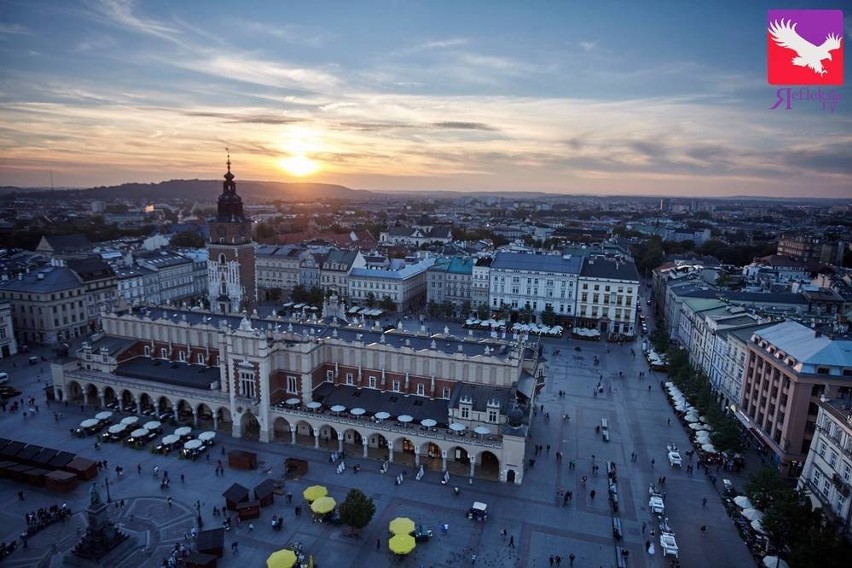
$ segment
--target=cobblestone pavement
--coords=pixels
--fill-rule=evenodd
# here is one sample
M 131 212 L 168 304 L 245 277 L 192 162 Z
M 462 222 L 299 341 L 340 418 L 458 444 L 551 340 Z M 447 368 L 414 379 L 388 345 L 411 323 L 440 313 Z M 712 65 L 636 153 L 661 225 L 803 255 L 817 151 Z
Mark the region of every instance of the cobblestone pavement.
M 527 472 L 522 487 L 475 479 L 472 484 L 455 477 L 447 487 L 440 483 L 440 472 L 430 470 L 419 483 L 409 475 L 400 487 L 392 481 L 404 467 L 393 463 L 388 474 L 380 474 L 378 461 L 347 458 L 348 471 L 337 475 L 326 451 L 277 443 L 269 444 L 234 440 L 219 433 L 211 460 L 187 461 L 107 443 L 96 453 L 92 439 L 72 438 L 69 429 L 94 413 L 63 405 L 45 409 L 40 391 L 48 368 L 23 365 L 29 353 L 0 361 L 0 369 L 10 373 L 11 384 L 42 401 L 41 412 L 25 423 L 19 414 L 0 413 L 0 436 L 61 448 L 97 460 L 107 460 L 111 501 L 126 501 L 123 510 L 111 505 L 110 516 L 138 538 L 139 548 L 117 567 L 156 568 L 175 543 L 193 544 L 184 537 L 196 522 L 195 502 L 200 502 L 204 527 L 218 526 L 222 518 L 212 516 L 212 507 L 223 505 L 222 492 L 235 482 L 251 488 L 268 477 L 279 479 L 285 457 L 307 458 L 310 468 L 304 479 L 286 481 L 284 488 L 295 496 L 292 506 L 279 495 L 250 531 L 246 522 L 226 533 L 226 554 L 219 567 L 263 567 L 267 555 L 291 542 L 299 542 L 321 567 L 406 566 L 454 567 L 471 565 L 475 553 L 477 567 L 548 567 L 550 555 L 561 555 L 564 567 L 573 552 L 576 567 L 615 567 L 616 557 L 603 463 L 609 459 L 617 464 L 625 549 L 629 550 L 629 567 L 668 567 L 660 553 L 648 556 L 641 524 L 653 521 L 647 506 L 647 486 L 661 475 L 667 475 L 667 515 L 676 531 L 683 567 L 738 567 L 755 565 L 717 497 L 702 508 L 701 499 L 715 493 L 705 476 L 671 469 L 665 463 L 665 444 L 671 441 L 686 449 L 688 436 L 674 419 L 669 427 L 666 419 L 675 417 L 659 386 L 660 376 L 640 382 L 638 372 L 647 369 L 640 356 L 632 357 L 630 347 L 563 339 L 544 340 L 549 379 L 539 398 L 545 410 L 534 417 L 530 454 L 534 445 L 550 446 Z M 76 514 L 69 521 L 50 527 L 29 539 L 29 549 L 15 551 L 3 564 L 14 567 L 58 565 L 58 555 L 70 549 L 85 526 L 83 507 L 88 503 L 90 486 L 87 482 L 66 496 L 4 480 L 0 484 L 0 540 L 15 539 L 23 528 L 25 512 L 65 501 Z M 374 499 L 377 509 L 374 521 L 355 539 L 343 527 L 313 523 L 308 513 L 296 518 L 293 508 L 306 486 L 323 483 L 339 502 L 355 486 Z M 418 544 L 412 555 L 396 558 L 387 551 L 387 522 L 400 515 L 430 526 L 436 534 L 430 542 Z M 254 471 L 226 470 L 224 478 L 215 475 L 216 454 L 223 448 L 257 451 L 263 466 Z M 464 517 L 473 500 L 488 502 L 490 517 L 482 524 Z M 169 472 L 171 487 L 164 491 L 151 472 L 154 465 Z M 604 443 L 593 427 L 607 417 L 612 438 Z M 560 488 L 574 491 L 573 501 L 565 507 L 556 494 Z M 285 518 L 283 531 L 273 531 L 269 523 L 274 512 Z M 592 391 L 598 381 L 604 381 L 605 393 L 595 396 Z M 95 478 L 104 497 L 105 472 Z M 461 496 L 453 496 L 451 485 L 460 482 Z M 230 553 L 233 541 L 239 541 L 239 556 Z M 57 422 L 51 411 L 62 409 L 64 418 Z M 115 476 L 114 465 L 124 466 L 124 476 Z M 592 455 L 602 472 L 592 474 Z M 361 473 L 351 474 L 351 466 L 361 463 Z M 17 500 L 18 490 L 25 491 L 25 501 Z M 406 324 L 419 329 L 419 322 L 409 319 Z M 699 526 L 707 525 L 707 535 L 700 535 Z M 564 454 L 560 463 L 555 458 L 556 450 Z M 592 360 L 596 354 L 602 362 L 596 367 Z M 639 455 L 635 464 L 630 459 L 632 451 Z M 454 325 L 452 332 L 467 334 Z M 171 509 L 165 498 L 173 496 Z M 447 522 L 447 534 L 439 529 Z M 577 469 L 568 468 L 573 458 Z M 560 419 L 567 412 L 570 422 Z

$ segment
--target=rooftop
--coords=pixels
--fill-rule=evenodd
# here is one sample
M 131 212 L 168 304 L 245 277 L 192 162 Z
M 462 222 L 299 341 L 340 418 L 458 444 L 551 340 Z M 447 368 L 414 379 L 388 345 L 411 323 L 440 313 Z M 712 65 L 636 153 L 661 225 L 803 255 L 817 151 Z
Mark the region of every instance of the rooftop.
M 582 257 L 574 257 L 566 258 L 560 255 L 545 255 L 518 253 L 499 251 L 495 256 L 491 266 L 492 270 L 521 270 L 537 272 L 553 272 L 573 274 L 579 274 L 582 262 Z
M 783 351 L 801 363 L 815 365 L 823 365 L 852 368 L 852 341 L 846 340 L 834 340 L 821 334 L 817 334 L 814 330 L 794 321 L 786 321 L 756 332 L 756 335 Z

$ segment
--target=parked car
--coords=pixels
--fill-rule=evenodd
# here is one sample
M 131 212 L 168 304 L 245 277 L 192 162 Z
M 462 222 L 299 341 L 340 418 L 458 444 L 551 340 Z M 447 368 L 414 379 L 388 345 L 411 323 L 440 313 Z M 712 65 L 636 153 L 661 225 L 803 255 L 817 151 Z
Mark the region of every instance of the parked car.
M 487 519 L 488 515 L 487 510 L 487 504 L 481 502 L 475 501 L 472 505 L 467 514 L 467 519 L 475 520 L 483 522 Z

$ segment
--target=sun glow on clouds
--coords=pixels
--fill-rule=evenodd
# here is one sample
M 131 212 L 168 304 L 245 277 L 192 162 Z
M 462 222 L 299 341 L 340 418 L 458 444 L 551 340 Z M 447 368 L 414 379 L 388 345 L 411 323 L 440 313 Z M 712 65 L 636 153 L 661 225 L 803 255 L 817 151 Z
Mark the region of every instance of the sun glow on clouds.
M 290 175 L 297 177 L 304 177 L 316 173 L 320 168 L 320 164 L 309 156 L 322 151 L 323 144 L 321 144 L 317 131 L 307 128 L 295 126 L 288 128 L 280 145 L 281 149 L 288 156 L 277 161 L 277 165 Z

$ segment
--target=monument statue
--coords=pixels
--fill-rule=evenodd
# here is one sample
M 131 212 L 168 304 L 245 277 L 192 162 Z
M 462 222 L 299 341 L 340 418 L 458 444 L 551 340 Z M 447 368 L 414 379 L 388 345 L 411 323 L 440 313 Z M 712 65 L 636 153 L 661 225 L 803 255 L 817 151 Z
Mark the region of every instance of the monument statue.
M 96 507 L 101 505 L 102 501 L 99 493 L 97 487 L 96 483 L 92 485 L 90 492 L 90 507 Z

